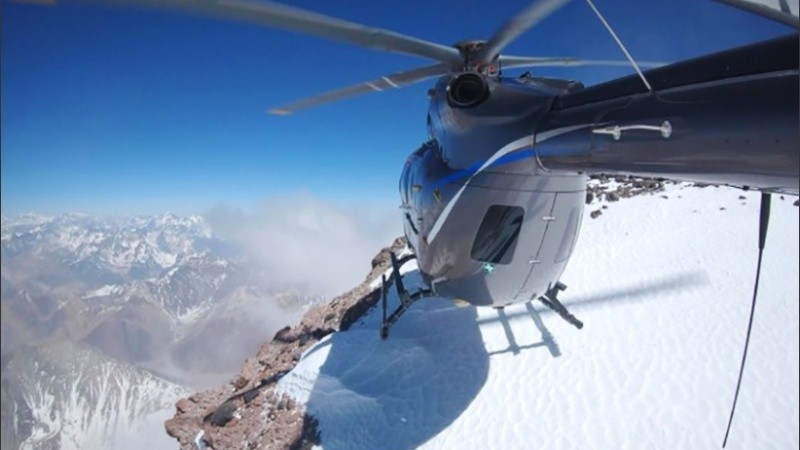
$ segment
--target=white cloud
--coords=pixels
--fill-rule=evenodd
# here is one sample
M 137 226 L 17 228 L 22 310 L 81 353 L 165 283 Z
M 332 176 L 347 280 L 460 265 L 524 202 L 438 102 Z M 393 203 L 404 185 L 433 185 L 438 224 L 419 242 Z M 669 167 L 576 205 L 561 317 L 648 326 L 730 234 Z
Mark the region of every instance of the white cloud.
M 219 205 L 208 212 L 205 217 L 217 235 L 238 245 L 259 264 L 265 275 L 268 286 L 278 289 L 295 289 L 305 294 L 332 296 L 337 295 L 361 282 L 371 268 L 371 260 L 381 248 L 391 244 L 392 240 L 402 233 L 400 217 L 390 202 L 380 211 L 357 205 L 340 205 L 313 198 L 307 194 L 299 194 L 263 201 L 252 214 L 227 205 Z

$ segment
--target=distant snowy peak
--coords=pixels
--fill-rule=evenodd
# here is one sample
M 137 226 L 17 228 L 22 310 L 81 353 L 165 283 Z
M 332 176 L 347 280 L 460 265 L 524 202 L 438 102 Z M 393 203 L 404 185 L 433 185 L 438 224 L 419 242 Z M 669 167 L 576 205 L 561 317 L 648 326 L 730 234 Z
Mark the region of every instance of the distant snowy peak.
M 204 253 L 184 258 L 157 277 L 141 279 L 127 279 L 105 284 L 95 289 L 89 290 L 82 294 L 81 298 L 86 305 L 95 305 L 106 308 L 144 301 L 157 305 L 176 323 L 184 324 L 191 323 L 216 307 L 242 286 L 250 286 L 250 275 L 237 264 L 214 256 L 208 253 Z
M 105 297 L 118 296 L 122 294 L 125 289 L 123 285 L 105 285 L 98 289 L 88 292 L 82 296 L 82 299 L 87 300 L 95 298 L 101 298 Z
M 36 346 L 24 346 L 10 355 L 4 355 L 2 381 L 4 433 L 12 431 L 4 437 L 3 448 L 7 445 L 22 448 L 75 448 L 79 449 L 120 447 L 121 442 L 113 442 L 119 431 L 140 429 L 148 417 L 170 408 L 178 397 L 187 393 L 185 389 L 156 377 L 145 371 L 114 360 L 86 347 L 65 341 Z M 15 442 L 5 442 L 12 437 Z M 161 430 L 150 430 L 149 434 Z
M 16 216 L 9 216 L 3 215 L 0 219 L 0 227 L 2 230 L 2 243 L 10 240 L 21 231 L 26 231 L 38 226 L 45 224 L 52 221 L 54 217 L 30 213 Z

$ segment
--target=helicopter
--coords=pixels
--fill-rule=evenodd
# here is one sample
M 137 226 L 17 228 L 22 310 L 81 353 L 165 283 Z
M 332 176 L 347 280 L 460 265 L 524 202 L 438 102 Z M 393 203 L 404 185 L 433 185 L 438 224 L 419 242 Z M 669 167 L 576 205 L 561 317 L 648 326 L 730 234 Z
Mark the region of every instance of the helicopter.
M 430 297 L 446 297 L 460 304 L 500 307 L 538 299 L 576 327 L 584 326 L 559 302 L 557 294 L 566 287 L 559 280 L 576 243 L 583 212 L 587 175 L 618 174 L 686 180 L 798 195 L 800 136 L 798 132 L 798 55 L 797 19 L 792 13 L 737 1 L 726 1 L 794 28 L 787 36 L 643 71 L 641 67 L 652 63 L 637 64 L 591 0 L 587 1 L 635 69 L 637 74 L 587 88 L 577 81 L 538 77 L 526 73 L 518 78 L 504 78 L 503 69 L 548 66 L 613 65 L 618 62 L 503 55 L 502 48 L 565 4 L 566 0 L 543 0 L 534 2 L 508 21 L 487 40 L 469 40 L 446 46 L 277 4 L 234 2 L 198 3 L 166 2 L 170 6 L 341 40 L 374 49 L 411 54 L 437 61 L 431 65 L 396 73 L 273 108 L 272 114 L 288 114 L 358 94 L 382 91 L 437 77 L 438 81 L 428 92 L 430 101 L 426 122 L 430 139 L 410 155 L 400 176 L 401 218 L 411 254 L 401 260 L 392 255 L 393 272 L 383 284 L 383 338 L 414 302 Z M 410 294 L 403 285 L 399 266 L 414 258 L 426 287 Z M 401 304 L 387 318 L 385 289 L 394 281 Z
M 535 0 L 511 18 L 486 40 L 466 40 L 444 45 L 283 5 L 252 0 L 98 0 L 90 3 L 172 9 L 289 30 L 372 49 L 423 57 L 433 63 L 296 101 L 270 110 L 273 114 L 284 115 L 356 95 L 393 89 L 432 79 L 426 123 L 429 139 L 409 155 L 399 179 L 400 214 L 410 253 L 401 259 L 391 253 L 392 271 L 382 282 L 383 318 L 379 334 L 386 340 L 393 325 L 418 301 L 431 297 L 446 297 L 459 304 L 503 308 L 509 304 L 540 301 L 578 329 L 584 325 L 557 298 L 566 287 L 560 279 L 576 245 L 584 210 L 587 177 L 594 174 L 630 175 L 726 185 L 763 192 L 760 249 L 764 244 L 769 193 L 796 195 L 800 192 L 800 105 L 797 7 L 781 1 L 776 9 L 744 0 L 718 0 L 787 26 L 787 35 L 665 65 L 636 61 L 592 0 L 584 0 L 628 61 L 600 61 L 561 57 L 510 56 L 502 52 L 508 45 L 568 2 L 564 0 Z M 636 74 L 588 87 L 576 80 L 548 78 L 526 73 L 518 77 L 506 77 L 503 70 L 552 66 L 615 65 L 631 65 Z M 412 293 L 405 288 L 400 268 L 414 258 L 425 286 Z M 388 316 L 386 291 L 394 284 L 401 304 Z
M 428 297 L 446 297 L 460 304 L 499 307 L 538 299 L 576 327 L 583 326 L 556 297 L 566 286 L 559 281 L 575 245 L 583 215 L 587 176 L 594 174 L 631 175 L 727 185 L 766 192 L 798 195 L 800 156 L 800 117 L 798 111 L 798 11 L 782 1 L 777 9 L 744 0 L 719 0 L 782 24 L 792 31 L 784 36 L 666 65 L 635 61 L 593 0 L 585 0 L 628 61 L 588 60 L 566 57 L 534 57 L 502 54 L 504 48 L 570 0 L 535 0 L 506 22 L 487 40 L 464 40 L 449 46 L 276 3 L 247 0 L 103 0 L 90 3 L 176 10 L 297 32 L 377 50 L 406 54 L 433 60 L 433 64 L 395 73 L 272 108 L 269 113 L 283 115 L 364 93 L 378 92 L 436 78 L 434 86 L 428 90 L 429 104 L 426 122 L 429 139 L 408 157 L 399 180 L 401 221 L 411 253 L 400 260 L 392 254 L 392 272 L 383 284 L 384 317 L 380 332 L 383 338 L 413 303 Z M 578 81 L 534 76 L 527 72 L 518 77 L 505 77 L 503 69 L 583 65 L 631 65 L 636 74 L 587 87 Z M 415 258 L 425 287 L 410 294 L 404 286 L 399 267 Z M 387 317 L 386 290 L 393 282 L 402 303 Z

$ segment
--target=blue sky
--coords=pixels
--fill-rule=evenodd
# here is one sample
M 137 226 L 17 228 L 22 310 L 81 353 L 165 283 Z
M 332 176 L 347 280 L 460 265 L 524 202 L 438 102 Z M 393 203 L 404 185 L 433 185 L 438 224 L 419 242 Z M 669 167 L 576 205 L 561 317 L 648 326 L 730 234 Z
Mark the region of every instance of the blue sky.
M 425 140 L 426 90 L 433 81 L 394 91 L 358 97 L 284 117 L 266 115 L 266 109 L 316 93 L 429 63 L 423 59 L 368 50 L 346 44 L 250 25 L 166 12 L 81 6 L 45 7 L 2 2 L 2 211 L 9 215 L 28 211 L 110 213 L 201 212 L 221 202 L 246 208 L 265 199 L 303 193 L 327 202 L 368 204 L 391 211 L 397 206 L 397 178 L 407 155 Z M 690 0 L 630 2 L 600 0 L 596 3 L 638 60 L 672 61 L 787 33 L 789 29 L 711 1 Z M 345 2 L 299 1 L 292 4 L 326 14 L 446 44 L 469 38 L 487 38 L 503 21 L 525 6 L 526 2 L 353 0 Z M 596 59 L 622 59 L 621 55 L 584 1 L 574 0 L 508 47 L 505 53 L 545 56 L 572 56 Z M 591 84 L 632 72 L 628 69 L 575 68 L 540 70 L 541 75 L 569 77 Z

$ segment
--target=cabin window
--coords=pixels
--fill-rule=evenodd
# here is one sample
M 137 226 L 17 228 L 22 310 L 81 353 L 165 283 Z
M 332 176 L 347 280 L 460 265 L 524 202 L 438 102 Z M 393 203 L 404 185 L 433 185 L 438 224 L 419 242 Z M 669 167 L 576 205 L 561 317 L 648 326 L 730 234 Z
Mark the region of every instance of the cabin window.
M 523 220 L 524 212 L 523 208 L 514 206 L 492 205 L 488 209 L 480 225 L 471 250 L 471 256 L 474 260 L 496 264 L 509 264 L 513 256 Z

